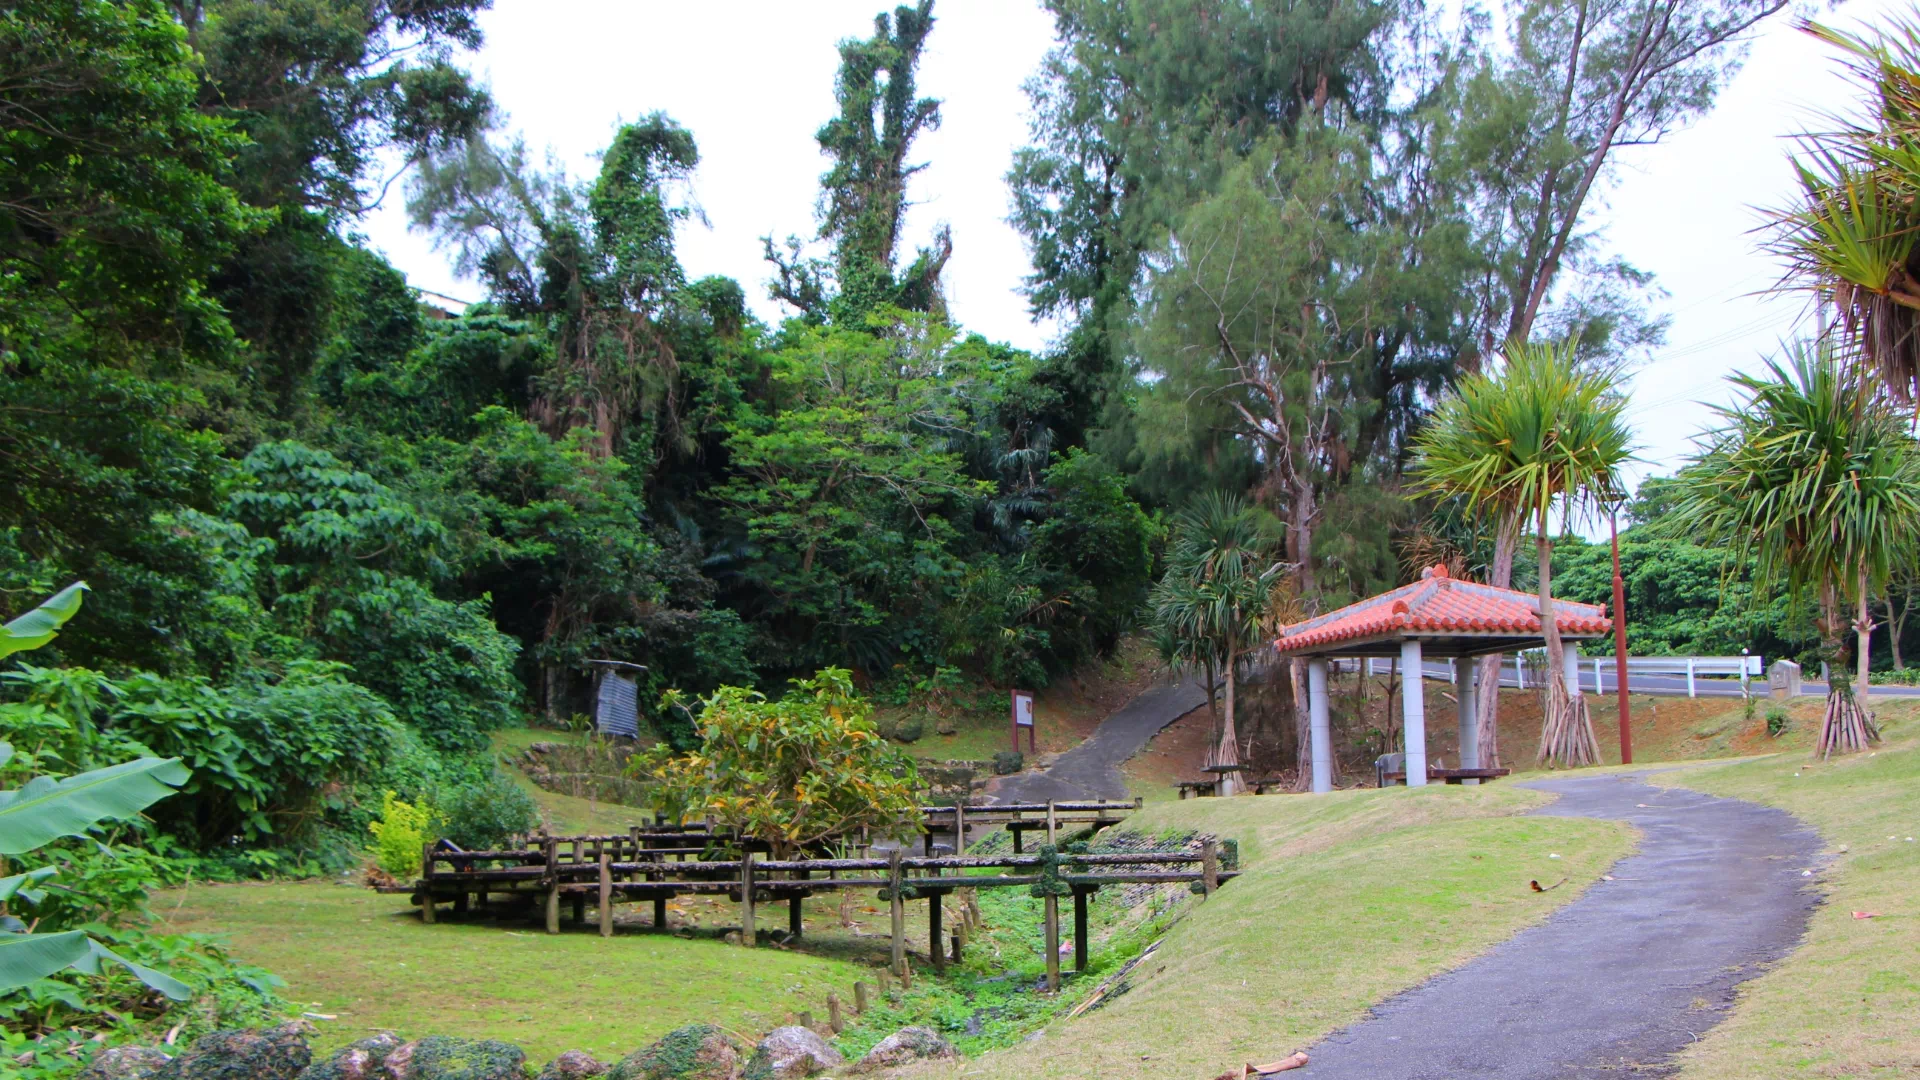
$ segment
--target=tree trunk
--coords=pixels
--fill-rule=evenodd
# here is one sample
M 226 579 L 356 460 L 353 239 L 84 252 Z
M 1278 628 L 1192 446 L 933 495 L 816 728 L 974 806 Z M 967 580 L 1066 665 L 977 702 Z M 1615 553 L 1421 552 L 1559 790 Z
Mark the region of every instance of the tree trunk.
M 1478 659 L 1478 683 L 1476 704 L 1480 760 L 1483 768 L 1501 768 L 1498 729 L 1499 681 L 1503 655 L 1495 654 Z M 1517 547 L 1519 532 L 1519 514 L 1514 514 L 1501 523 L 1496 535 L 1494 555 L 1489 584 L 1503 588 L 1511 587 L 1513 562 Z
M 1829 669 L 1827 702 L 1815 753 L 1818 758 L 1828 758 L 1834 752 L 1858 752 L 1879 739 L 1879 734 L 1853 686 L 1845 679 L 1838 663 L 1846 620 L 1840 615 L 1838 591 L 1830 582 L 1821 592 L 1823 658 Z
M 1904 670 L 1904 664 L 1900 651 L 1900 636 L 1906 619 L 1894 604 L 1892 593 L 1892 586 L 1890 584 L 1886 602 L 1888 616 L 1889 642 L 1893 669 L 1897 671 Z
M 1296 776 L 1294 791 L 1307 791 L 1311 785 L 1312 752 L 1311 745 L 1311 715 L 1306 697 L 1307 693 L 1305 668 L 1306 662 L 1299 657 L 1290 658 L 1288 666 L 1288 676 L 1291 682 L 1296 740 Z
M 1215 751 L 1216 765 L 1238 765 L 1239 759 L 1235 721 L 1237 656 L 1230 643 L 1227 661 L 1224 666 L 1225 686 L 1225 697 L 1224 714 L 1219 741 Z M 1219 775 L 1218 795 L 1229 796 L 1235 794 L 1237 774 L 1223 771 Z
M 1556 762 L 1570 766 L 1598 764 L 1598 746 L 1583 696 L 1572 696 L 1567 687 L 1564 651 L 1551 596 L 1551 541 L 1548 534 L 1547 512 L 1543 506 L 1539 514 L 1536 546 L 1539 570 L 1538 596 L 1542 634 L 1547 654 L 1547 675 L 1543 693 L 1543 721 L 1541 742 L 1537 756 L 1539 763 Z
M 1870 644 L 1873 627 L 1870 604 L 1869 579 L 1868 572 L 1864 569 L 1859 573 L 1857 613 L 1855 621 L 1856 644 L 1856 696 L 1861 709 L 1866 710 L 1870 702 Z

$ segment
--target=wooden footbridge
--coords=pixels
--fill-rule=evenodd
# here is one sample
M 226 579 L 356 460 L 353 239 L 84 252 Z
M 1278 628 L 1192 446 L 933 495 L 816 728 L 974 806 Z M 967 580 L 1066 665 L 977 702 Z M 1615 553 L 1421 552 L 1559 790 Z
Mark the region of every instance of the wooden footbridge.
M 1073 898 L 1075 965 L 1084 970 L 1087 953 L 1087 897 L 1106 885 L 1198 882 L 1206 896 L 1239 873 L 1235 865 L 1222 866 L 1216 841 L 1206 839 L 1198 855 L 1187 850 L 1070 855 L 1051 846 L 1034 855 L 1022 851 L 1024 834 L 1043 830 L 1048 843 L 1118 823 L 1140 803 L 1097 802 L 922 807 L 921 856 L 899 848 L 877 853 L 860 838 L 849 838 L 840 849 L 863 851 L 863 857 L 768 859 L 769 844 L 702 824 L 636 826 L 624 834 L 569 836 L 534 835 L 498 851 L 464 851 L 443 840 L 425 847 L 420 881 L 390 891 L 411 893 L 426 922 L 435 922 L 437 905 L 447 903 L 459 914 L 500 899 L 544 904 L 547 933 L 559 933 L 564 899 L 576 924 L 584 924 L 587 899 L 596 899 L 601 936 L 612 936 L 615 904 L 652 901 L 654 929 L 667 928 L 666 902 L 680 895 L 725 894 L 741 906 L 743 945 L 754 945 L 758 905 L 786 901 L 791 939 L 801 937 L 803 900 L 817 892 L 874 888 L 892 905 L 892 965 L 897 975 L 906 973 L 905 900 L 929 898 L 928 957 L 939 972 L 948 958 L 942 923 L 944 898 L 958 890 L 1039 885 Z M 967 832 L 1002 828 L 1013 834 L 1014 854 L 964 855 Z M 1059 956 L 1058 895 L 1045 896 L 1048 981 L 1057 987 Z M 952 931 L 952 956 L 958 960 L 966 944 L 965 920 Z M 717 851 L 740 851 L 739 858 L 712 858 Z M 936 845 L 939 835 L 952 838 L 952 845 Z

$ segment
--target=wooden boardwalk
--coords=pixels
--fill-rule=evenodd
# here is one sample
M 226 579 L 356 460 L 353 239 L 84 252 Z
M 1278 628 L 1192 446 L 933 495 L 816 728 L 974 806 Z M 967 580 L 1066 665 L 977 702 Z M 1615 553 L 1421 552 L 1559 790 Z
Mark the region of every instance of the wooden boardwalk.
M 856 858 L 765 858 L 770 846 L 702 825 L 635 827 L 625 834 L 531 837 L 504 850 L 464 851 L 443 840 L 424 847 L 420 880 L 388 891 L 411 893 L 429 924 L 443 902 L 461 914 L 497 901 L 544 903 L 547 933 L 559 933 L 563 899 L 571 906 L 574 923 L 584 923 L 586 900 L 596 899 L 601 935 L 612 936 L 615 904 L 652 901 L 654 928 L 665 929 L 667 901 L 686 894 L 725 894 L 741 906 L 743 945 L 754 944 L 757 906 L 785 900 L 792 939 L 801 936 L 801 901 L 819 892 L 875 888 L 892 907 L 892 965 L 897 975 L 906 972 L 905 899 L 929 898 L 929 956 L 938 972 L 947 960 L 942 901 L 954 892 L 1055 883 L 1073 898 L 1075 967 L 1085 969 L 1087 946 L 1087 898 L 1106 885 L 1198 882 L 1204 895 L 1238 874 L 1237 867 L 1221 867 L 1216 842 L 1207 840 L 1201 852 L 1170 851 L 1103 854 L 1019 852 L 1023 834 L 1043 830 L 1048 841 L 1117 824 L 1139 804 L 1104 802 L 975 805 L 922 808 L 923 856 L 897 849 Z M 952 836 L 954 851 L 963 851 L 966 833 L 984 828 L 1010 830 L 1017 852 L 1004 855 L 936 854 L 935 836 Z M 1057 987 L 1059 938 L 1058 895 L 1045 897 L 1049 981 Z M 953 928 L 952 955 L 958 960 L 965 945 L 967 922 Z M 738 858 L 710 858 L 725 848 L 741 851 Z

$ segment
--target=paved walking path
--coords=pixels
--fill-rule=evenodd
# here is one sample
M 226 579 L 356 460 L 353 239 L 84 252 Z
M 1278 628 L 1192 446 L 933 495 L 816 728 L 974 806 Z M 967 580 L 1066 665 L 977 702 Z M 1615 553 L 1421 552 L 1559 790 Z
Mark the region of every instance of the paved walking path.
M 1206 704 L 1206 693 L 1197 679 L 1147 689 L 1102 721 L 1090 738 L 1062 754 L 1051 767 L 1041 772 L 1024 773 L 1000 779 L 992 791 L 996 803 L 1093 800 L 1098 799 L 1126 800 L 1130 795 L 1118 767 L 1141 750 L 1154 735 L 1183 715 Z
M 1815 900 L 1801 872 L 1813 866 L 1823 843 L 1814 831 L 1783 811 L 1681 790 L 1653 788 L 1634 775 L 1613 775 L 1529 783 L 1561 797 L 1540 814 L 1628 820 L 1644 834 L 1638 852 L 1616 863 L 1611 875 L 1553 916 L 1461 968 L 1388 1000 L 1363 1021 L 1312 1046 L 1301 1080 L 1437 1080 L 1468 1077 L 1519 1080 L 1662 1075 L 1661 1063 L 1723 1017 L 1736 987 L 1798 944 Z

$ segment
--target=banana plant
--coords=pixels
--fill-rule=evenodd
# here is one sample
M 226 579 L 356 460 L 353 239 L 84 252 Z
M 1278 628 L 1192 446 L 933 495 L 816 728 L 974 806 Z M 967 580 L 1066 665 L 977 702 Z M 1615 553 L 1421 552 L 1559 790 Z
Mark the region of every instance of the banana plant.
M 145 758 L 63 778 L 39 775 L 17 790 L 0 791 L 0 857 L 25 854 L 63 836 L 80 836 L 101 820 L 130 818 L 171 793 L 189 778 L 191 772 L 176 759 Z M 191 988 L 170 976 L 121 957 L 81 930 L 37 934 L 13 915 L 0 917 L 0 992 L 15 989 L 69 968 L 97 975 L 104 960 L 123 966 L 148 986 L 177 1001 L 192 997 Z M 45 646 L 78 610 L 86 585 L 77 582 L 34 610 L 0 627 L 0 657 Z M 0 879 L 0 905 L 37 903 L 46 895 L 43 887 L 59 870 L 48 865 Z M 13 747 L 0 741 L 0 767 L 12 759 Z

